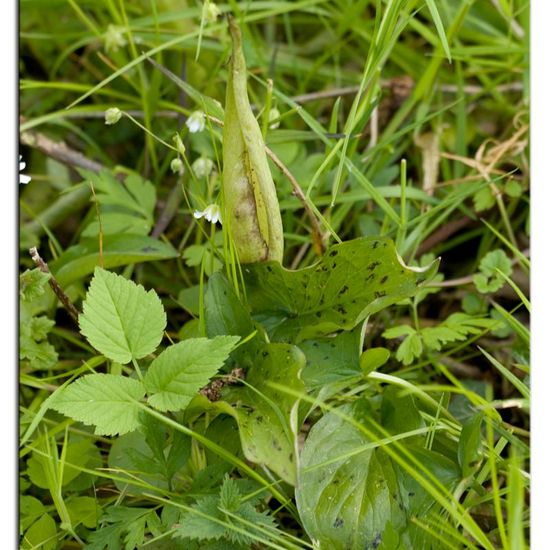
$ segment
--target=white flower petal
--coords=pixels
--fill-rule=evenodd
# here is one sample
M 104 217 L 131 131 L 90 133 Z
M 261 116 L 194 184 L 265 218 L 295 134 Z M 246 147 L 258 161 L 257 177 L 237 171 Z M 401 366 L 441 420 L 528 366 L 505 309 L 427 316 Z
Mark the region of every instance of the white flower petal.
M 205 127 L 205 116 L 204 112 L 200 111 L 194 111 L 189 117 L 186 122 L 186 124 L 190 132 L 193 133 L 201 132 Z
M 27 184 L 31 181 L 31 177 L 27 175 L 21 174 L 19 175 L 20 183 L 21 184 Z

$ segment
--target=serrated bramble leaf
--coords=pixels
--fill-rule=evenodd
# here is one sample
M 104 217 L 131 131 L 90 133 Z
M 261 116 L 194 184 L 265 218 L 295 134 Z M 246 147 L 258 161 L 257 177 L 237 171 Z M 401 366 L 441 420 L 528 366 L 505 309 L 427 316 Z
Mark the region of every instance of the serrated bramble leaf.
M 147 291 L 140 285 L 98 267 L 95 272 L 83 305 L 83 313 L 79 318 L 80 331 L 96 349 L 111 360 L 124 364 L 152 353 L 160 343 L 166 323 L 166 315 L 160 299 L 153 290 Z
M 102 374 L 91 374 L 81 378 L 62 389 L 51 402 L 51 408 L 84 424 L 96 426 L 95 433 L 101 435 L 110 435 L 123 434 L 135 430 L 139 425 L 139 415 L 140 407 L 138 403 L 144 396 L 145 390 L 142 383 L 136 380 L 118 375 Z
M 213 339 L 197 338 L 185 340 L 169 347 L 165 350 L 151 363 L 144 380 L 149 396 L 148 400 L 151 405 L 161 411 L 172 411 L 183 410 L 200 389 L 207 384 L 211 377 L 215 375 L 222 366 L 237 342 L 240 338 L 236 336 L 219 336 Z

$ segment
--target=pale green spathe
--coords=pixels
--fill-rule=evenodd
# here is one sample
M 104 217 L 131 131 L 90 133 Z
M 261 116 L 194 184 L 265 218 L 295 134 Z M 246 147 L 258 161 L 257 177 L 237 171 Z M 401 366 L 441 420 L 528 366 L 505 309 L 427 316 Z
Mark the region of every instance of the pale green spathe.
M 233 51 L 229 66 L 223 137 L 223 190 L 225 213 L 224 219 L 236 248 L 240 263 L 251 263 L 269 260 L 282 261 L 283 251 L 283 227 L 275 187 L 268 163 L 261 131 L 250 107 L 247 92 L 246 67 L 242 47 L 240 30 L 234 21 L 230 18 L 229 27 L 233 42 Z

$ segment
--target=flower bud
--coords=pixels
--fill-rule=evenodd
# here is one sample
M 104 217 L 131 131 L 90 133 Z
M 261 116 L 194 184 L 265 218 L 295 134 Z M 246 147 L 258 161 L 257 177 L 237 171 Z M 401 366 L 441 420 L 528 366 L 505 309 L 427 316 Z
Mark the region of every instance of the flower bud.
M 114 107 L 113 108 L 109 108 L 105 113 L 105 124 L 108 125 L 113 125 L 117 123 L 120 119 L 122 117 L 122 113 L 119 108 Z

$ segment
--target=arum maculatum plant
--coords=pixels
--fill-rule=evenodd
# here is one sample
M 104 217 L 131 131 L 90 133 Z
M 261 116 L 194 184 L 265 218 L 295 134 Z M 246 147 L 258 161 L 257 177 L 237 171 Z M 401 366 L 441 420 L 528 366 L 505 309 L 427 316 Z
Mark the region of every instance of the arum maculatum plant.
M 223 195 L 225 211 L 225 220 L 241 263 L 251 263 L 268 260 L 283 261 L 283 228 L 274 181 L 269 167 L 262 134 L 258 123 L 253 113 L 248 99 L 246 65 L 242 47 L 241 32 L 234 19 L 229 17 L 229 28 L 232 40 L 233 49 L 229 65 L 223 134 Z
M 116 436 L 109 453 L 108 466 L 117 473 L 117 489 L 135 499 L 151 499 L 165 511 L 172 536 L 193 548 L 218 541 L 216 548 L 246 548 L 267 540 L 269 547 L 339 550 L 439 548 L 438 518 L 449 516 L 461 530 L 451 534 L 461 540 L 463 532 L 487 549 L 487 538 L 454 496 L 462 465 L 474 461 L 479 447 L 460 439 L 460 427 L 444 406 L 423 392 L 405 393 L 406 380 L 376 372 L 390 358 L 387 348 L 365 346 L 368 318 L 398 303 L 411 303 L 437 268 L 437 261 L 422 269 L 405 266 L 389 237 L 362 238 L 333 245 L 311 266 L 296 271 L 283 268 L 283 228 L 275 186 L 267 160 L 263 137 L 248 100 L 246 67 L 240 30 L 232 18 L 228 19 L 233 48 L 229 65 L 223 133 L 222 212 L 215 204 L 194 215 L 215 222 L 222 220 L 241 265 L 245 293 L 238 293 L 229 269 L 215 271 L 201 290 L 198 329 L 191 335 L 183 331 L 166 342 L 167 314 L 157 293 L 97 266 L 78 321 L 81 333 L 99 354 L 85 368 L 94 371 L 60 387 L 48 400 L 42 416 L 48 407 L 93 428 L 100 436 Z M 312 542 L 300 540 L 277 547 L 282 538 L 268 510 L 282 507 L 300 523 Z M 99 548 L 113 525 L 97 529 L 89 539 Z M 114 506 L 106 521 L 114 525 L 125 514 Z M 23 440 L 29 440 L 39 420 L 30 425 Z

